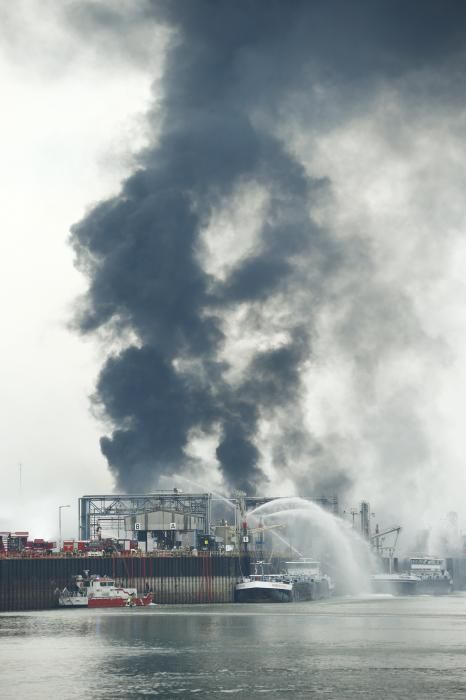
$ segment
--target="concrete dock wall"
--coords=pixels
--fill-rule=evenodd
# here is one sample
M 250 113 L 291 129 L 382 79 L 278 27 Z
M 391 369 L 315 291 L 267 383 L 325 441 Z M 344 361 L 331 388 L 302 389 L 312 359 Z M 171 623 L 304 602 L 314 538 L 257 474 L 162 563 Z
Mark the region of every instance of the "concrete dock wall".
M 216 555 L 210 556 L 179 556 L 169 557 L 140 556 L 136 557 L 83 557 L 75 558 L 49 557 L 29 559 L 15 558 L 0 559 L 0 611 L 51 609 L 56 603 L 54 592 L 57 587 L 61 589 L 70 583 L 73 576 L 88 570 L 91 574 L 112 576 L 119 585 L 135 587 L 142 593 L 148 587 L 154 592 L 154 602 L 180 604 L 233 602 L 235 583 L 242 573 L 249 573 L 249 559 Z

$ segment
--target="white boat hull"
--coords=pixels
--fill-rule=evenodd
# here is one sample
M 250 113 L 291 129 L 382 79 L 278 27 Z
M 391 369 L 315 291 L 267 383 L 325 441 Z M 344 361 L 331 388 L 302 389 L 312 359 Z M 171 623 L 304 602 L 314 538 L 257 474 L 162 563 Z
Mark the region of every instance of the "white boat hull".
M 419 578 L 416 576 L 408 574 L 376 574 L 371 577 L 372 589 L 375 593 L 382 593 L 394 595 L 412 595 L 418 593 L 417 589 L 419 582 Z
M 330 590 L 326 578 L 319 581 L 298 581 L 288 582 L 244 581 L 237 584 L 235 594 L 235 598 L 236 602 L 248 603 L 253 602 L 293 602 L 317 600 L 330 597 Z
M 82 596 L 66 595 L 60 594 L 58 601 L 58 605 L 61 607 L 74 607 L 79 608 L 84 607 L 88 607 L 88 600 L 87 596 Z
M 235 598 L 237 602 L 247 603 L 256 602 L 290 602 L 292 599 L 292 585 L 289 583 L 262 581 L 243 581 L 237 584 L 235 594 Z

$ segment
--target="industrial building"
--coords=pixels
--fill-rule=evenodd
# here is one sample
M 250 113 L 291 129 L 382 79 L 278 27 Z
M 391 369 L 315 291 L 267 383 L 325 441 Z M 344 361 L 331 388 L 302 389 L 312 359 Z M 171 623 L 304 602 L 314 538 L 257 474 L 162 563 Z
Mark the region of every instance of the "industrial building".
M 211 548 L 219 543 L 228 549 L 235 546 L 235 534 L 238 529 L 239 518 L 242 511 L 246 512 L 275 499 L 274 497 L 248 496 L 239 492 L 228 499 L 212 493 L 184 493 L 177 489 L 169 491 L 159 491 L 152 494 L 98 495 L 87 495 L 79 498 L 79 537 L 83 540 L 97 540 L 105 533 L 111 533 L 118 538 L 133 537 L 139 541 L 145 551 L 152 551 L 156 549 L 193 548 Z M 338 502 L 336 498 L 328 499 L 318 499 L 308 498 L 334 514 L 338 514 Z

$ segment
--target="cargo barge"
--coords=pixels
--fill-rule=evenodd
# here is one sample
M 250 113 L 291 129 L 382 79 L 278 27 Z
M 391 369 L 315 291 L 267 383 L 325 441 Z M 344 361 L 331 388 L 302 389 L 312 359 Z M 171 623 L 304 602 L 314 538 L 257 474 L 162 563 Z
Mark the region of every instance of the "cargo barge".
M 243 576 L 236 586 L 235 601 L 241 603 L 311 601 L 329 597 L 334 586 L 329 577 L 321 572 L 319 562 L 308 558 L 302 558 L 298 561 L 291 561 L 285 562 L 285 572 L 280 574 L 266 574 L 264 568 L 267 564 L 261 561 L 256 563 L 254 574 L 247 576 Z
M 386 593 L 394 595 L 443 595 L 450 594 L 453 590 L 453 579 L 448 569 L 446 560 L 440 558 L 423 555 L 409 558 L 408 570 L 401 572 L 393 572 L 376 574 L 371 577 L 372 587 L 375 593 Z

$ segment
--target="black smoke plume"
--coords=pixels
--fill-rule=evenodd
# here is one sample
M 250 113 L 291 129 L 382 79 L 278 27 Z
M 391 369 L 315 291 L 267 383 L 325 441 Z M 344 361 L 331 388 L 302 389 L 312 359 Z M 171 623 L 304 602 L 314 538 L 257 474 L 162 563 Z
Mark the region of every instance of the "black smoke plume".
M 302 368 L 312 359 L 313 317 L 320 305 L 339 301 L 328 296 L 332 281 L 358 265 L 360 278 L 370 283 L 372 272 L 370 253 L 361 249 L 361 242 L 341 242 L 313 221 L 313 207 L 330 187 L 325 180 L 311 177 L 280 135 L 281 124 L 298 111 L 316 123 L 323 117 L 314 112 L 311 94 L 316 82 L 340 86 L 342 95 L 360 96 L 378 78 L 400 75 L 407 67 L 420 66 L 457 48 L 463 34 L 451 14 L 461 14 L 461 3 L 365 1 L 237 0 L 174 0 L 144 3 L 144 21 L 166 26 L 171 33 L 162 86 L 162 107 L 149 117 L 154 120 L 154 143 L 139 155 L 137 169 L 123 184 L 119 195 L 96 206 L 71 232 L 78 265 L 90 281 L 78 322 L 82 333 L 102 331 L 114 341 L 121 339 L 122 349 L 110 356 L 100 373 L 94 399 L 112 434 L 101 438 L 101 448 L 121 488 L 136 491 L 156 485 L 158 477 L 191 468 L 185 451 L 193 432 L 217 436 L 216 455 L 226 486 L 252 492 L 267 483 L 258 437 L 263 421 L 278 426 L 272 461 L 277 469 L 289 470 L 293 454 L 309 454 L 309 484 L 337 491 L 346 488 L 349 479 L 330 449 L 316 443 L 303 427 L 300 405 Z M 215 215 L 240 187 L 260 187 L 268 194 L 256 245 L 222 277 L 208 272 L 203 260 L 202 235 Z M 270 318 L 281 333 L 281 342 L 256 347 L 239 376 L 231 379 L 229 363 L 223 352 L 229 337 L 225 317 L 244 308 L 249 331 L 266 330 Z M 85 23 L 111 20 L 92 12 Z M 332 113 L 329 119 L 342 119 L 343 115 Z

